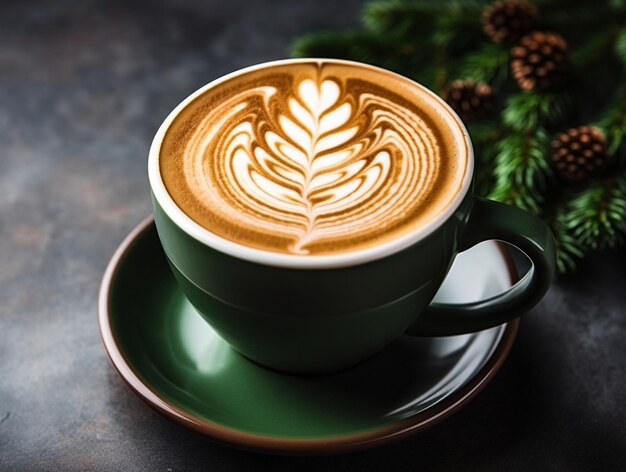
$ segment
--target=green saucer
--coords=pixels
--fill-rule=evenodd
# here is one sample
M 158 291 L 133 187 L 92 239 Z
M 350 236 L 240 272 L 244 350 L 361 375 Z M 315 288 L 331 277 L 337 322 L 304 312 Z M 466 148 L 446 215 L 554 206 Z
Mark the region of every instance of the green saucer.
M 122 378 L 146 403 L 180 424 L 222 442 L 242 448 L 282 453 L 321 454 L 349 451 L 374 446 L 417 432 L 445 418 L 464 405 L 489 382 L 508 354 L 517 330 L 517 321 L 474 334 L 441 338 L 421 338 L 405 336 L 368 361 L 341 373 L 322 377 L 303 377 L 284 375 L 260 367 L 231 349 L 194 310 L 178 288 L 165 259 L 152 218 L 148 218 L 127 237 L 111 260 L 100 288 L 99 323 L 104 345 L 112 363 Z M 487 297 L 511 285 L 511 266 L 496 243 L 484 243 L 458 257 L 438 296 L 439 300 L 462 301 Z

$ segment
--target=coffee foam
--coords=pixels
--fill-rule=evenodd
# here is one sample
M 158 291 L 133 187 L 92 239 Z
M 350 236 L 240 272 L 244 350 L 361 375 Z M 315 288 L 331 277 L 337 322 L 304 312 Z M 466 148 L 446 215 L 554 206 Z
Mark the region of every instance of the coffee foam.
M 425 91 L 409 81 L 386 71 L 348 63 L 311 61 L 267 66 L 231 78 L 201 94 L 182 110 L 165 133 L 160 152 L 160 170 L 165 186 L 175 202 L 187 215 L 211 232 L 228 240 L 255 248 L 282 253 L 308 255 L 341 253 L 371 247 L 404 234 L 426 223 L 445 208 L 459 192 L 467 164 L 468 144 L 449 129 L 459 125 L 446 109 Z

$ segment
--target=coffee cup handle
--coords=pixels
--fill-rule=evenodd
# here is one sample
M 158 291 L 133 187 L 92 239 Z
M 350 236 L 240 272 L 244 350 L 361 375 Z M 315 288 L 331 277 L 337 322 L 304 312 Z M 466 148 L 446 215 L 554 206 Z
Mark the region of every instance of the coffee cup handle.
M 465 250 L 485 240 L 499 240 L 516 247 L 530 259 L 532 266 L 528 273 L 509 289 L 503 293 L 487 299 L 474 302 L 456 304 L 432 303 L 408 329 L 406 334 L 426 336 L 438 336 L 453 335 L 478 331 L 502 324 L 520 316 L 538 303 L 547 291 L 553 279 L 555 271 L 555 244 L 553 235 L 547 225 L 540 219 L 521 209 L 481 198 L 475 197 L 462 238 L 460 250 Z

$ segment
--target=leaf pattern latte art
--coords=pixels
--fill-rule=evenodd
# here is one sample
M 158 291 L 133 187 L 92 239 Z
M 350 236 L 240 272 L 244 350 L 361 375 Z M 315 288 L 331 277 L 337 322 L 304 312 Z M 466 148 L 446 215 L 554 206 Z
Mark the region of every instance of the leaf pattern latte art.
M 288 93 L 273 85 L 256 86 L 233 94 L 213 108 L 196 129 L 186 145 L 183 157 L 185 178 L 194 195 L 211 209 L 216 206 L 221 219 L 236 228 L 264 236 L 277 250 L 294 254 L 315 254 L 319 248 L 341 239 L 356 241 L 365 238 L 375 229 L 393 228 L 410 217 L 420 196 L 426 195 L 432 186 L 440 164 L 439 146 L 432 128 L 402 102 L 374 93 L 366 87 L 355 93 L 336 77 L 306 78 L 293 82 Z

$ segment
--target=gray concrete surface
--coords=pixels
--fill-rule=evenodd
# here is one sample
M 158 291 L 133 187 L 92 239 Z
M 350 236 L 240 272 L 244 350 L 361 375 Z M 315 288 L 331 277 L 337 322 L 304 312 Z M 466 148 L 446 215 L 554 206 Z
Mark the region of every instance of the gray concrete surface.
M 552 471 L 626 470 L 626 366 L 625 251 L 607 254 L 584 265 L 580 274 L 555 284 L 542 304 L 526 317 L 511 356 L 494 382 L 463 411 L 425 433 L 380 449 L 340 457 L 291 459 L 252 454 L 217 445 L 173 423 L 151 410 L 123 385 L 106 359 L 95 322 L 98 284 L 110 255 L 127 232 L 151 212 L 145 168 L 149 143 L 161 120 L 184 96 L 210 80 L 245 65 L 286 56 L 292 36 L 321 28 L 341 28 L 354 24 L 359 0 L 279 1 L 66 1 L 52 2 L 1 2 L 0 7 L 0 471 L 37 471 L 128 470 L 137 471 L 230 470 L 312 471 L 425 470 Z

